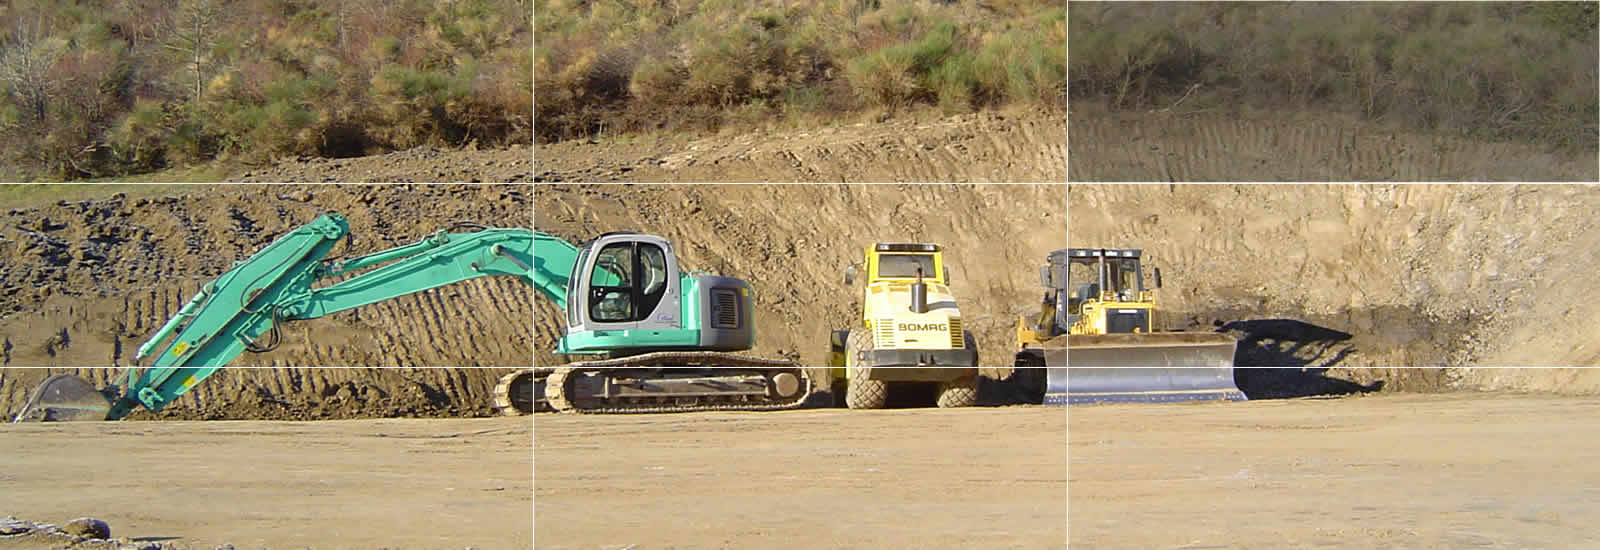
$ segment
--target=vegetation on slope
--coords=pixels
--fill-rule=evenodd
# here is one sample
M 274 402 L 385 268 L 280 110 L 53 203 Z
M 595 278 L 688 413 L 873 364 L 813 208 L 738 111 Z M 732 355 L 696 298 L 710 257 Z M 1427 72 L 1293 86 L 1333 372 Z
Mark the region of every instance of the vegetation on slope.
M 0 4 L 0 145 L 7 179 L 98 178 L 157 170 L 217 158 L 251 161 L 278 156 L 354 156 L 422 145 L 529 143 L 531 139 L 531 27 L 527 0 L 77 0 Z
M 1486 138 L 1531 141 L 1566 149 L 1592 151 L 1596 148 L 1600 109 L 1597 105 L 1597 4 L 1593 2 L 1335 2 L 1324 3 L 1184 2 L 1123 3 L 1075 3 L 1071 8 L 1071 97 L 1101 102 L 1112 108 L 1188 112 L 1236 109 L 1243 106 L 1331 109 L 1426 130 Z
M 930 1 L 926 0 L 780 0 L 772 3 L 741 0 L 535 0 L 535 99 L 537 140 L 552 141 L 620 132 L 698 130 L 776 120 L 809 122 L 859 112 L 892 112 L 915 106 L 935 106 L 948 112 L 964 112 L 1004 104 L 1065 106 L 1067 33 L 1065 1 L 1051 0 Z

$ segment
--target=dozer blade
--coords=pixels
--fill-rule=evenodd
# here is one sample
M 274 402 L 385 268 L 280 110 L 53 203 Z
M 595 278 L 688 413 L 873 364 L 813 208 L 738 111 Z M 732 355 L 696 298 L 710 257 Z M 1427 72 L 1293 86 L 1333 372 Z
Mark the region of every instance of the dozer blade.
M 1065 405 L 1069 403 L 1069 391 L 1067 362 L 1067 352 L 1066 348 L 1045 349 L 1045 363 L 1048 368 L 1046 390 L 1043 403 L 1047 405 Z
M 1147 333 L 1143 334 L 1076 335 L 1069 336 L 1068 347 L 1070 364 L 1066 374 L 1068 404 L 1115 402 L 1173 402 L 1222 400 L 1243 401 L 1247 398 L 1234 382 L 1233 359 L 1237 341 L 1229 335 L 1216 333 Z
M 105 420 L 109 414 L 110 403 L 106 397 L 90 383 L 73 375 L 59 374 L 47 378 L 36 390 L 26 406 L 18 414 L 12 422 L 90 421 Z

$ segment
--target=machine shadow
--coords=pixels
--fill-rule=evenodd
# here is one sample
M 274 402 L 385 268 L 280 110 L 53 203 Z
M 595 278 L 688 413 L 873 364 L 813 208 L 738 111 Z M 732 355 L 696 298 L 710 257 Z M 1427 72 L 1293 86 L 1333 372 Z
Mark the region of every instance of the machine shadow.
M 1373 392 L 1381 390 L 1385 382 L 1379 381 L 1366 385 L 1326 375 L 1330 369 L 1338 366 L 1357 350 L 1349 343 L 1353 336 L 1345 332 L 1293 319 L 1256 319 L 1220 323 L 1217 331 L 1233 334 L 1239 341 L 1235 354 L 1235 383 L 1251 399 L 1274 399 Z

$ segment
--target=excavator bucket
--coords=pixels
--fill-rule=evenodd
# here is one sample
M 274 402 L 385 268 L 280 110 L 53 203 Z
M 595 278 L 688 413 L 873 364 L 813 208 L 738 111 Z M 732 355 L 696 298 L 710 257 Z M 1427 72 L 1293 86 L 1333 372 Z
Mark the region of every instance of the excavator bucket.
M 1146 402 L 1150 403 L 1217 400 L 1242 401 L 1247 398 L 1234 382 L 1233 361 L 1237 341 L 1229 335 L 1217 333 L 1136 333 L 1132 334 L 1069 335 L 1068 346 L 1070 364 L 1068 369 L 1051 369 L 1052 385 L 1056 382 L 1056 370 L 1065 370 L 1067 402 L 1071 404 L 1114 402 Z
M 87 421 L 107 420 L 111 405 L 107 397 L 90 383 L 76 376 L 65 374 L 58 374 L 47 378 L 36 390 L 22 410 L 18 413 L 12 422 Z

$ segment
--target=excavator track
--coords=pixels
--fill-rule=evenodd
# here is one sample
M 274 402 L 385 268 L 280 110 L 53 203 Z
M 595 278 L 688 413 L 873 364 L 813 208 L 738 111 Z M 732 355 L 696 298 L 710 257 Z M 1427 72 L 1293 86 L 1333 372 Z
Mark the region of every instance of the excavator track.
M 521 369 L 505 375 L 500 379 L 495 389 L 495 410 L 505 416 L 520 416 L 551 409 L 544 397 L 544 386 L 547 376 L 557 369 L 552 368 L 541 368 Z
M 712 411 L 763 411 L 793 409 L 803 406 L 812 392 L 813 382 L 803 369 L 791 361 L 756 358 L 717 352 L 656 352 L 620 358 L 575 363 L 551 372 L 545 382 L 545 397 L 551 408 L 561 412 L 591 414 L 622 414 Z

